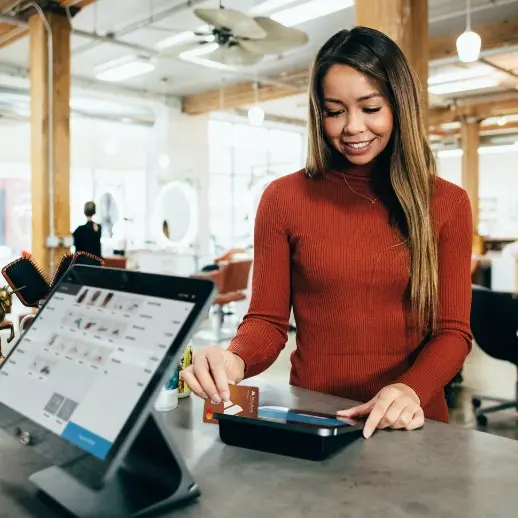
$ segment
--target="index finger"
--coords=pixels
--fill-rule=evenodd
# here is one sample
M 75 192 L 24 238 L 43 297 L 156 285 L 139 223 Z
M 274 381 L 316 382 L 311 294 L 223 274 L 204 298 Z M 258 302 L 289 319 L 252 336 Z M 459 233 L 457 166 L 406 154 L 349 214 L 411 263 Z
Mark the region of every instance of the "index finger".
M 367 439 L 371 437 L 374 432 L 385 415 L 391 403 L 386 400 L 380 398 L 376 403 L 373 408 L 369 416 L 366 421 L 364 428 L 364 437 Z
M 230 394 L 228 377 L 226 372 L 224 360 L 221 354 L 221 350 L 216 351 L 211 349 L 206 352 L 206 356 L 211 374 L 213 378 L 218 392 L 222 399 L 226 402 L 229 400 Z

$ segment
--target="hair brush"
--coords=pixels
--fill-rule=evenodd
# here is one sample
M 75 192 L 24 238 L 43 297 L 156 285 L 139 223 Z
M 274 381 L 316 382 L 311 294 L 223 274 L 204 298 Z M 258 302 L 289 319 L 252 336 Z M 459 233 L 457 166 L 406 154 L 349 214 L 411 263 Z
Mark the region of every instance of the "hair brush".
M 72 264 L 75 265 L 79 265 L 96 266 L 101 267 L 105 265 L 104 261 L 100 258 L 92 254 L 85 252 L 80 251 L 74 254 Z
M 40 300 L 44 299 L 48 296 L 50 289 L 50 285 L 47 276 L 28 252 L 23 252 L 21 257 L 5 266 L 2 270 L 2 274 L 8 283 L 24 306 L 29 307 L 37 307 Z
M 95 266 L 104 266 L 104 261 L 96 256 L 85 252 L 77 252 L 74 254 L 68 254 L 63 256 L 54 274 L 54 276 L 50 285 L 51 289 L 55 287 L 70 267 L 76 264 Z
M 69 253 L 63 256 L 60 261 L 54 273 L 54 275 L 50 284 L 51 291 L 57 284 L 61 279 L 73 262 L 74 255 Z

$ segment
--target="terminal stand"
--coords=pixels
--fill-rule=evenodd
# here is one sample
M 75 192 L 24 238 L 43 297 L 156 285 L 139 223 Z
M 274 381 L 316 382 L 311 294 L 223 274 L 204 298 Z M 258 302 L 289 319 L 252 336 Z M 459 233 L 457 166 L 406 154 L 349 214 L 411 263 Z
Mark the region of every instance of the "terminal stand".
M 168 508 L 184 504 L 200 495 L 198 487 L 179 453 L 161 424 L 150 414 L 129 450 L 116 475 L 104 483 L 98 491 L 86 486 L 58 466 L 54 466 L 33 474 L 30 479 L 43 493 L 71 514 L 79 518 L 133 518 L 159 515 Z

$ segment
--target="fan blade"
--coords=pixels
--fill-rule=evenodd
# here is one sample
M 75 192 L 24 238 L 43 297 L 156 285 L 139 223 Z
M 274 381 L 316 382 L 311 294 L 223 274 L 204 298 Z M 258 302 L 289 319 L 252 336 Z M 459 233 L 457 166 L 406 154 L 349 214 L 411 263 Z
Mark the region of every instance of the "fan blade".
M 222 64 L 234 66 L 249 66 L 258 63 L 264 56 L 260 54 L 249 52 L 238 45 L 235 45 L 230 47 L 220 47 L 208 54 L 203 56 L 206 59 Z
M 255 41 L 243 39 L 238 42 L 242 47 L 251 52 L 266 54 L 275 54 L 284 52 L 305 45 L 309 39 L 306 33 L 297 29 L 289 28 L 269 18 L 263 17 L 258 17 L 254 19 L 267 33 L 267 37 L 263 39 Z
M 261 39 L 267 36 L 266 31 L 251 17 L 241 12 L 231 9 L 194 9 L 194 14 L 209 25 L 219 28 L 225 28 L 231 31 L 234 37 L 246 37 L 252 39 Z

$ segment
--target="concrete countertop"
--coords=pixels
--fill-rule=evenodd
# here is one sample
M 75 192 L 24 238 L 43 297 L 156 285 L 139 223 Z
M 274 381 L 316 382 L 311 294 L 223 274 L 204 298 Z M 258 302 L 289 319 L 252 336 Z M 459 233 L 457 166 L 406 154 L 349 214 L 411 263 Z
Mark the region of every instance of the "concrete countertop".
M 188 518 L 299 518 L 319 516 L 330 518 L 371 518 L 377 516 L 388 518 L 493 518 L 516 515 L 518 507 L 518 442 L 476 431 L 428 421 L 422 430 L 412 432 L 392 431 L 379 431 L 369 440 L 359 439 L 325 462 L 313 462 L 225 446 L 219 439 L 218 426 L 202 423 L 202 403 L 198 398 L 192 397 L 180 402 L 179 409 L 159 416 L 181 449 L 189 467 L 202 492 L 198 500 L 176 512 L 172 511 L 165 516 Z M 0 517 L 56 517 L 38 497 L 28 478 L 30 474 L 50 464 L 44 456 L 48 448 L 44 441 L 32 447 L 25 447 L 0 430 Z M 272 404 L 331 413 L 352 403 L 342 399 L 271 383 L 261 380 L 260 405 Z M 0 426 L 8 428 L 6 420 L 0 417 Z M 247 384 L 258 384 L 259 380 L 249 380 Z

